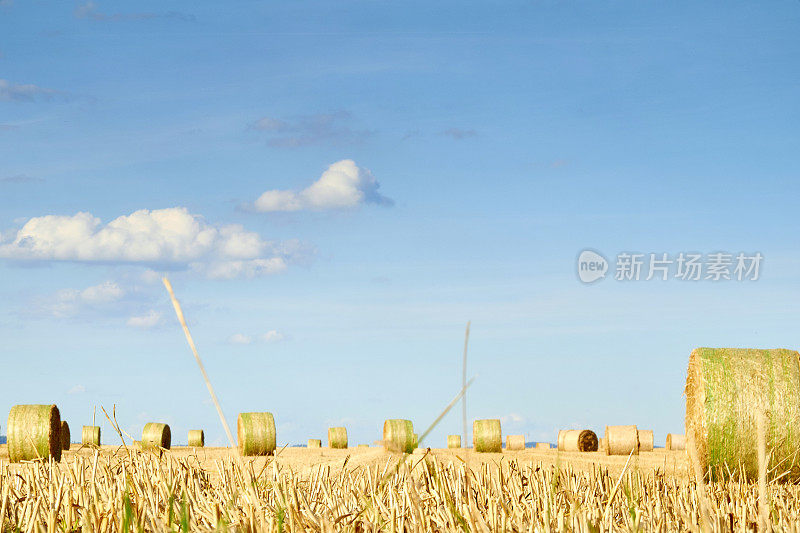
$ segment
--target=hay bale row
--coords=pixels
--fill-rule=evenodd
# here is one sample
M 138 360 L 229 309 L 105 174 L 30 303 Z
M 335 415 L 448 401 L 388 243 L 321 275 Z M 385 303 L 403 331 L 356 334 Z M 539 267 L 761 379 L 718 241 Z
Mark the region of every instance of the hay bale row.
M 101 434 L 99 426 L 82 426 L 81 441 L 82 445 L 94 446 L 99 447 L 101 443 Z
M 486 419 L 484 420 L 475 420 L 473 424 L 473 446 L 476 452 L 492 452 L 497 453 L 502 451 L 502 443 L 501 424 L 499 419 Z
M 154 423 L 153 422 L 145 424 L 142 432 L 141 445 L 142 449 L 171 449 L 171 432 L 169 426 L 163 423 Z
M 396 453 L 412 453 L 416 446 L 416 436 L 413 430 L 413 424 L 410 420 L 400 419 L 389 419 L 384 422 L 383 431 L 383 446 L 388 451 Z
M 800 478 L 800 464 L 797 459 L 797 451 L 800 446 L 800 354 L 796 351 L 784 349 L 757 349 L 697 348 L 690 354 L 685 391 L 686 399 L 686 446 L 696 451 L 697 462 L 702 474 L 710 473 L 713 479 L 726 476 L 729 472 L 735 476 L 742 474 L 751 479 L 758 478 L 757 421 L 762 415 L 768 422 L 765 437 L 769 458 L 767 470 L 785 480 L 794 481 Z
M 458 449 L 462 447 L 461 439 L 461 435 L 447 435 L 447 449 Z
M 639 450 L 641 452 L 649 452 L 654 450 L 654 435 L 652 430 L 638 430 Z
M 307 448 L 321 448 L 322 443 L 321 439 L 308 439 L 307 446 Z
M 551 447 L 550 443 L 544 442 L 537 442 L 535 448 L 535 449 L 540 450 L 547 450 L 551 449 Z
M 684 450 L 686 449 L 685 442 L 685 435 L 681 434 L 667 434 L 665 444 L 665 448 L 670 451 Z
M 334 449 L 346 449 L 348 445 L 347 431 L 345 427 L 332 427 L 328 429 L 328 447 Z
M 188 447 L 204 447 L 204 430 L 189 430 L 188 435 Z
M 587 429 L 581 430 L 568 430 L 563 433 L 562 438 L 562 447 L 563 451 L 574 452 L 584 452 L 597 451 L 598 447 L 598 439 L 596 434 L 592 431 Z
M 9 413 L 7 428 L 7 443 L 10 462 L 17 462 L 25 460 L 44 459 L 52 456 L 55 461 L 60 461 L 62 450 L 60 413 L 56 405 L 17 405 L 12 407 Z
M 517 451 L 525 449 L 525 439 L 524 435 L 507 435 L 506 440 L 506 451 Z
M 256 456 L 269 455 L 273 454 L 276 448 L 276 432 L 273 414 L 266 412 L 251 412 L 249 413 L 240 413 L 237 420 L 237 429 L 238 447 L 240 455 L 247 456 Z

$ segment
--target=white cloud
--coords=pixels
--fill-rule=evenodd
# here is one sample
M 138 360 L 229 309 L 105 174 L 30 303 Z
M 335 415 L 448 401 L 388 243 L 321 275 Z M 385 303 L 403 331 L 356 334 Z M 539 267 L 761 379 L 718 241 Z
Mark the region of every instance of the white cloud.
M 175 207 L 157 210 L 140 210 L 128 215 L 119 217 L 104 225 L 100 219 L 87 212 L 81 212 L 72 216 L 48 215 L 29 219 L 15 235 L 3 234 L 10 242 L 0 243 L 0 258 L 21 260 L 64 261 L 160 264 L 167 263 L 201 272 L 212 278 L 252 277 L 279 272 L 285 269 L 287 256 L 300 251 L 300 247 L 292 243 L 277 243 L 263 240 L 258 233 L 246 231 L 241 225 L 214 226 L 208 223 L 200 216 L 189 213 L 186 208 Z
M 45 313 L 60 318 L 72 317 L 88 309 L 95 310 L 118 301 L 125 295 L 125 291 L 114 282 L 106 281 L 107 282 L 81 290 L 73 289 L 65 289 L 58 291 L 51 297 L 41 302 L 39 306 Z
M 383 205 L 392 205 L 392 200 L 377 193 L 380 185 L 369 170 L 358 166 L 354 161 L 347 159 L 331 164 L 320 178 L 308 187 L 298 192 L 286 190 L 270 190 L 263 193 L 254 204 L 255 209 L 262 212 L 283 211 L 341 209 L 350 209 L 365 203 L 373 203 Z
M 85 393 L 86 389 L 84 385 L 79 384 L 74 386 L 67 391 L 68 394 L 80 394 Z
M 285 340 L 286 338 L 284 334 L 276 330 L 270 330 L 261 336 L 261 339 L 265 342 L 270 343 L 279 342 Z
M 506 424 L 511 425 L 518 425 L 522 424 L 526 421 L 525 417 L 516 413 L 511 413 L 500 418 L 501 424 L 506 425 Z
M 241 333 L 237 333 L 228 338 L 228 342 L 232 344 L 240 344 L 242 345 L 251 344 L 253 340 L 252 337 L 246 335 Z
M 163 314 L 155 310 L 151 310 L 142 315 L 130 317 L 127 322 L 128 326 L 141 328 L 145 329 L 152 328 L 162 323 Z
M 58 91 L 31 84 L 15 84 L 4 79 L 0 79 L 0 101 L 30 101 L 51 99 L 55 96 L 65 96 Z

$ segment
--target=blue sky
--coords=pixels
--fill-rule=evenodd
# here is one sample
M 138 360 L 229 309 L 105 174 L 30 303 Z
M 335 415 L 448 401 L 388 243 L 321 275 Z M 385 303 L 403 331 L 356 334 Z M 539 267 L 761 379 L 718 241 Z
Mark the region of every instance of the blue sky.
M 158 276 L 169 275 L 230 422 L 241 411 L 273 411 L 281 444 L 325 436 L 327 426 L 346 424 L 352 443 L 373 442 L 385 418 L 410 418 L 422 431 L 459 390 L 464 326 L 472 320 L 468 373 L 478 376 L 468 395 L 469 418 L 503 418 L 503 431 L 552 442 L 559 428 L 631 423 L 656 430 L 656 442 L 683 428 L 683 387 L 689 352 L 699 346 L 796 347 L 798 190 L 800 3 L 710 3 L 402 2 L 84 2 L 52 4 L 25 0 L 0 1 L 0 329 L 3 383 L 0 412 L 17 403 L 57 403 L 74 429 L 90 421 L 93 407 L 116 405 L 121 426 L 136 436 L 147 421 L 169 421 L 176 442 L 185 442 L 187 429 L 203 427 L 209 443 L 223 444 L 223 432 Z M 758 281 L 615 281 L 613 259 L 621 253 L 760 252 L 764 258 Z M 587 286 L 576 276 L 576 257 L 588 247 L 613 261 L 607 278 Z M 430 436 L 435 446 L 462 427 L 455 411 Z

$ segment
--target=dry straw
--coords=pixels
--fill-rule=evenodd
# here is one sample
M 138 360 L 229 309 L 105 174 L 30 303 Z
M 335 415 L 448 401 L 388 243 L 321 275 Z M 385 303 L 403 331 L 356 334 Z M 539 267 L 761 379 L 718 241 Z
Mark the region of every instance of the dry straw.
M 99 426 L 82 426 L 81 441 L 83 445 L 96 446 L 100 446 L 101 439 L 100 438 L 101 434 Z
M 473 423 L 473 445 L 476 452 L 502 452 L 502 446 L 501 424 L 499 419 L 486 419 L 482 420 L 475 420 Z
M 570 430 L 566 431 L 563 437 L 563 451 L 580 452 L 586 452 L 597 451 L 598 447 L 598 437 L 593 431 L 585 429 L 583 430 Z
M 506 451 L 517 451 L 525 449 L 525 439 L 524 435 L 507 435 L 506 440 Z
M 171 432 L 169 427 L 167 424 L 159 423 L 147 423 L 144 427 L 142 433 L 141 445 L 143 449 L 162 448 L 167 449 L 171 449 Z
M 461 448 L 461 435 L 447 435 L 447 448 L 452 449 Z
M 636 425 L 619 425 L 617 426 L 606 426 L 605 431 L 606 453 L 609 455 L 628 455 L 632 453 L 638 456 L 639 450 L 638 431 Z
M 65 421 L 61 421 L 60 436 L 62 450 L 69 450 L 71 441 L 70 429 L 68 423 Z
M 654 450 L 654 435 L 652 430 L 639 430 L 638 433 L 639 444 L 639 448 L 640 452 L 648 452 Z
M 266 412 L 251 412 L 249 413 L 240 413 L 237 420 L 237 427 L 238 447 L 239 451 L 242 456 L 254 456 L 269 455 L 273 454 L 276 448 L 276 432 L 273 414 Z
M 188 435 L 188 447 L 204 447 L 204 430 L 189 430 Z
M 321 439 L 308 439 L 307 446 L 307 448 L 321 448 L 322 443 Z
M 697 348 L 690 354 L 686 385 L 686 439 L 696 443 L 697 462 L 703 474 L 710 472 L 713 478 L 742 473 L 750 479 L 756 479 L 758 475 L 756 416 L 762 410 L 767 418 L 766 447 L 770 451 L 768 469 L 772 475 L 788 480 L 800 479 L 799 453 L 800 447 L 800 356 L 797 351 L 782 349 L 763 349 Z
M 61 423 L 59 409 L 54 405 L 16 405 L 11 408 L 8 419 L 7 432 L 7 439 L 9 458 L 9 462 L 17 462 L 25 460 L 32 460 L 52 456 L 56 461 L 60 461 L 62 449 L 61 434 L 60 435 Z
M 334 449 L 346 449 L 348 445 L 347 431 L 345 427 L 332 427 L 328 429 L 327 439 L 328 437 L 328 447 Z
M 537 442 L 535 448 L 535 449 L 540 450 L 547 450 L 551 449 L 551 447 L 550 443 L 544 442 Z
M 387 451 L 398 453 L 412 453 L 416 446 L 416 441 L 412 421 L 403 419 L 389 419 L 384 422 L 383 431 L 383 445 Z
M 665 446 L 666 449 L 671 451 L 684 450 L 686 449 L 685 439 L 685 435 L 681 434 L 667 434 Z
M 605 454 L 606 450 L 606 442 L 605 438 L 599 438 L 598 441 L 598 451 L 604 452 Z

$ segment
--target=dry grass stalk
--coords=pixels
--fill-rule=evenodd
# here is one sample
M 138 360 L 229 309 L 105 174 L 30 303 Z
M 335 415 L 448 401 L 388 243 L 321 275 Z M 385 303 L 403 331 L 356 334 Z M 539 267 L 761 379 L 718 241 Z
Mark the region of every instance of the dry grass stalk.
M 501 424 L 499 419 L 485 419 L 483 420 L 475 420 L 473 423 L 473 445 L 476 452 L 491 452 L 498 453 L 502 451 L 502 443 Z
M 27 460 L 44 459 L 51 457 L 58 462 L 61 458 L 62 444 L 60 432 L 61 426 L 60 414 L 56 405 L 14 405 L 9 412 L 7 428 L 7 444 L 10 462 L 15 462 Z

